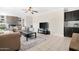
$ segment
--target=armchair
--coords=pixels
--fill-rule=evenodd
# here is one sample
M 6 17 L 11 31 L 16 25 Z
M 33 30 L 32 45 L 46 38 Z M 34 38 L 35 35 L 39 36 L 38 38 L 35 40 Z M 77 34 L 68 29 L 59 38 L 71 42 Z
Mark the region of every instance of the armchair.
M 77 33 L 73 33 L 72 37 L 69 48 L 71 52 L 72 51 L 79 51 L 79 34 Z

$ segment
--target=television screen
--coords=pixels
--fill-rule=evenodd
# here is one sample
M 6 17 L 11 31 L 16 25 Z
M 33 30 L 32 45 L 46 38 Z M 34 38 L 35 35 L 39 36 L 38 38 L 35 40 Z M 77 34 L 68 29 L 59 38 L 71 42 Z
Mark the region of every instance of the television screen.
M 48 22 L 44 22 L 39 24 L 41 25 L 39 27 L 43 29 L 49 28 L 48 27 Z

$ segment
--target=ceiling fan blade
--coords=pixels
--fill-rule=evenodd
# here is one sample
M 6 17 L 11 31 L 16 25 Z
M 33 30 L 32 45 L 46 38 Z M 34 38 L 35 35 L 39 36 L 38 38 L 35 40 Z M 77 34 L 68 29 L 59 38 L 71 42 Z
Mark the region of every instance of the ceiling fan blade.
M 34 9 L 32 12 L 38 13 L 38 11 L 34 11 Z
M 33 11 L 37 13 L 39 12 L 37 11 Z
M 35 14 L 33 12 L 30 13 Z

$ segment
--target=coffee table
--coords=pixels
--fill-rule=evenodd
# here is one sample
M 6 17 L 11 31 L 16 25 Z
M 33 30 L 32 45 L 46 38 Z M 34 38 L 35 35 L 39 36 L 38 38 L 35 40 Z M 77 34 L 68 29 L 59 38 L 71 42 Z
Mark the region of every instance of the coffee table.
M 26 41 L 28 41 L 28 38 L 30 38 L 30 36 L 34 34 L 35 38 L 37 37 L 36 34 L 36 32 L 22 32 L 22 34 L 26 37 Z

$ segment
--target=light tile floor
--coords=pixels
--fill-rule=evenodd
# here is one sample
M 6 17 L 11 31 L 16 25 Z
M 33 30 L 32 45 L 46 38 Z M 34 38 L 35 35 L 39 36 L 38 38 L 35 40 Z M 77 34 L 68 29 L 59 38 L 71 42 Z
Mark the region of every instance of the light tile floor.
M 71 39 L 72 38 L 66 37 L 61 37 L 57 36 L 49 35 L 38 34 L 37 38 L 29 39 L 27 42 L 26 39 L 23 35 L 21 38 L 21 47 L 20 51 L 68 51 L 69 50 L 69 46 Z

